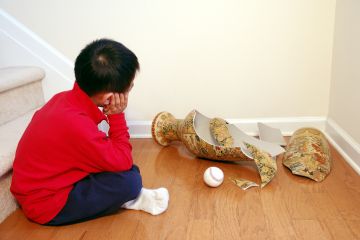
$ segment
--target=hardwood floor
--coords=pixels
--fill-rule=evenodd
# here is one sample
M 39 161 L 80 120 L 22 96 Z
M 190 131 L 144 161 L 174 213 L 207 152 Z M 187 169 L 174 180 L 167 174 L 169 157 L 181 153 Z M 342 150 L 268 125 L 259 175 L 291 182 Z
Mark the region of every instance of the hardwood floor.
M 167 187 L 170 193 L 170 202 L 168 210 L 164 214 L 157 216 L 153 216 L 140 211 L 122 210 L 116 214 L 86 222 L 67 226 L 55 227 L 42 226 L 28 221 L 20 210 L 16 211 L 0 225 L 0 239 L 22 240 L 63 239 L 71 240 L 110 239 L 261 239 L 360 239 L 360 177 L 332 147 L 333 164 L 332 173 L 320 184 L 306 178 L 292 175 L 290 171 L 282 165 L 281 155 L 277 160 L 278 166 L 277 176 L 264 189 L 253 188 L 243 191 L 230 181 L 228 177 L 239 177 L 260 182 L 260 178 L 253 163 L 247 162 L 238 164 L 217 162 L 194 158 L 180 143 L 166 147 L 162 147 L 156 144 L 150 139 L 132 139 L 134 161 L 141 169 L 144 186 L 148 188 Z M 225 172 L 225 181 L 220 187 L 212 189 L 206 186 L 202 179 L 204 170 L 210 166 L 218 166 Z

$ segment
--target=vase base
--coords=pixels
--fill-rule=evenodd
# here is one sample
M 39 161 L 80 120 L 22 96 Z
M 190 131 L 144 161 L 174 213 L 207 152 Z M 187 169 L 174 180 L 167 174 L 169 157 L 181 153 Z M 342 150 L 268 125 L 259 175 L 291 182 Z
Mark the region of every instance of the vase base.
M 159 144 L 163 146 L 169 146 L 172 141 L 172 139 L 170 139 L 166 138 L 164 131 L 169 124 L 170 121 L 175 119 L 170 113 L 166 112 L 159 112 L 155 117 L 152 123 L 151 131 L 153 139 Z

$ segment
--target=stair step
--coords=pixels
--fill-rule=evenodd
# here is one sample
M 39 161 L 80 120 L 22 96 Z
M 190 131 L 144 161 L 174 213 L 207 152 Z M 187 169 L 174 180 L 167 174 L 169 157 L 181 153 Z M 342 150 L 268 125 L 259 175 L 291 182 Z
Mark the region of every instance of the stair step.
M 44 78 L 45 74 L 44 70 L 38 67 L 24 66 L 14 66 L 16 67 L 12 67 L 0 68 L 0 93 L 11 89 L 14 88 L 34 82 L 38 81 Z
M 18 143 L 22 135 L 32 118 L 36 110 L 32 110 L 26 114 L 14 120 L 0 126 L 0 176 L 1 176 L 8 172 L 12 167 L 17 146 Z
M 1 198 L 0 205 L 0 223 L 4 220 L 5 220 L 7 216 L 9 216 L 12 212 L 16 210 L 18 206 L 15 199 L 12 195 L 10 191 L 11 180 L 12 176 L 12 172 L 8 172 L 7 174 L 1 177 L 0 178 L 0 200 Z
M 0 125 L 10 121 L 26 113 L 31 110 L 36 108 L 44 104 L 44 99 L 41 81 L 45 76 L 45 72 L 41 68 L 35 67 L 28 67 L 15 67 L 1 68 L 0 71 Z

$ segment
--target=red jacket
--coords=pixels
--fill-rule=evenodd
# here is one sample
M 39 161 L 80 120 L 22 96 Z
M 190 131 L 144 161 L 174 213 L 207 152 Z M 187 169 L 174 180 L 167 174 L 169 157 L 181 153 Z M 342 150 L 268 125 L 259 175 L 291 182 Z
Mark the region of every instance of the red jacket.
M 72 189 L 74 184 L 91 173 L 109 171 L 111 172 L 129 170 L 132 164 L 131 146 L 129 142 L 129 135 L 125 120 L 124 113 L 109 115 L 108 120 L 110 127 L 109 136 L 98 130 L 97 125 L 107 118 L 75 82 L 74 88 L 70 91 L 63 92 L 56 95 L 38 111 L 34 115 L 29 125 L 25 131 L 18 145 L 13 166 L 13 175 L 11 187 L 11 191 L 21 206 L 26 216 L 30 219 L 41 224 L 47 223 L 55 217 L 65 205 L 69 193 Z

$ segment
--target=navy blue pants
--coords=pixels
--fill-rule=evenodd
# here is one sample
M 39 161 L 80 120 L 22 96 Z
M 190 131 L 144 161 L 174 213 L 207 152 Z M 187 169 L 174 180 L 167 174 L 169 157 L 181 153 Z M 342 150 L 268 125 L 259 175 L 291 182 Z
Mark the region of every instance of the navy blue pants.
M 75 184 L 73 189 L 69 194 L 68 199 L 64 207 L 55 218 L 45 225 L 61 225 L 75 223 L 84 221 L 106 215 L 113 213 L 119 210 L 124 203 L 137 198 L 142 188 L 142 182 L 139 169 L 135 164 L 129 171 L 119 172 L 106 172 L 91 174 Z

